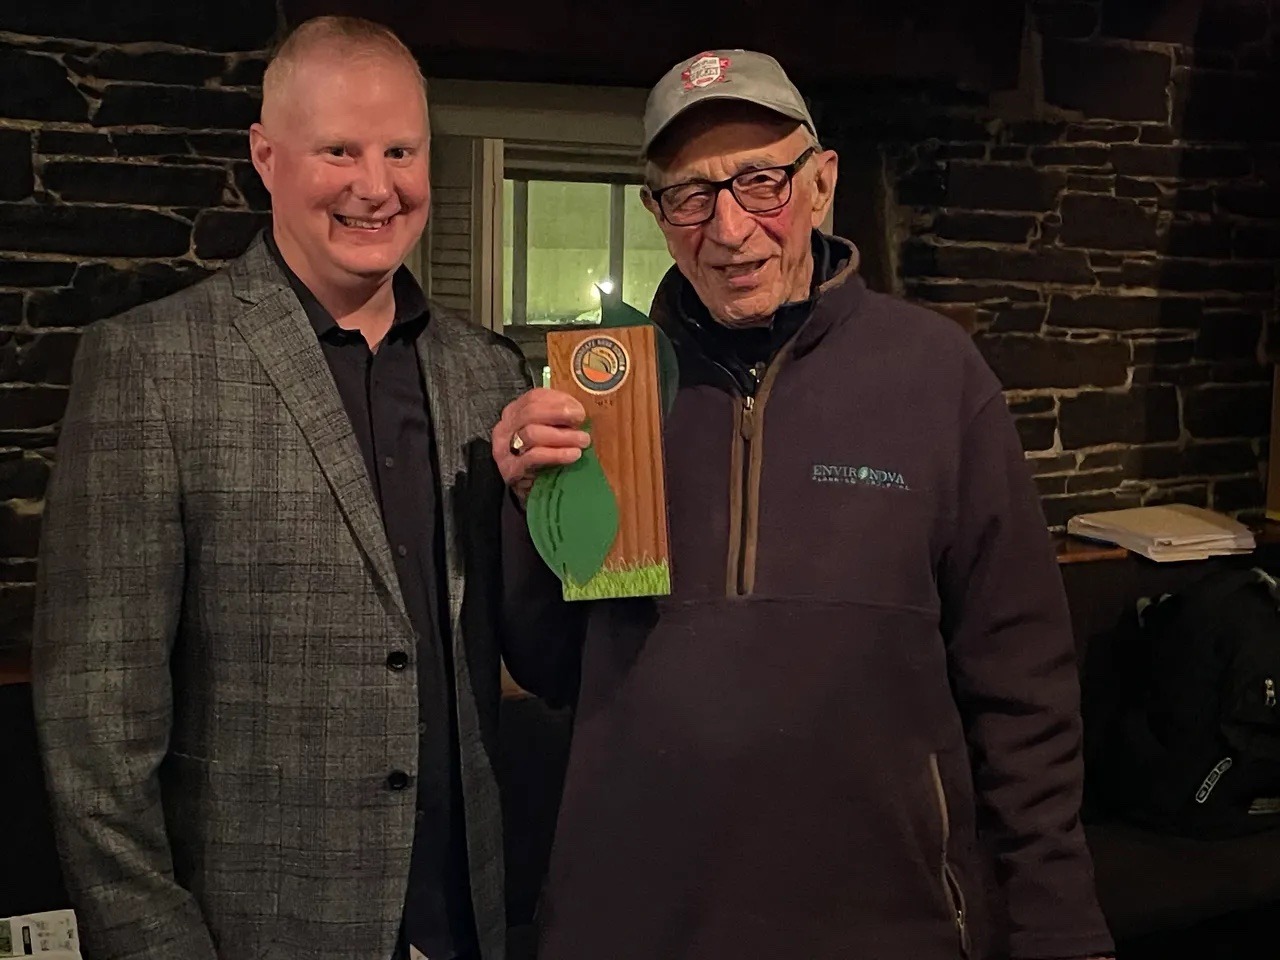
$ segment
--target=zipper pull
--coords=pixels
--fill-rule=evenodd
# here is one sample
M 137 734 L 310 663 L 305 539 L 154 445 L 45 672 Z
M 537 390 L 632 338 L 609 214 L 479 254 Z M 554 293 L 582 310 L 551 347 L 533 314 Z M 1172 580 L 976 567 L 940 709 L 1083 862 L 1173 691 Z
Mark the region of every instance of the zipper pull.
M 1265 705 L 1269 708 L 1274 708 L 1277 703 L 1277 697 L 1275 681 L 1271 678 L 1265 678 Z
M 750 441 L 755 433 L 755 412 L 754 414 L 755 402 L 754 397 L 748 395 L 744 398 L 740 432 L 744 440 Z
M 753 382 L 749 391 L 743 396 L 743 413 L 741 427 L 741 434 L 744 440 L 751 441 L 755 431 L 755 392 L 759 389 L 762 376 L 766 367 L 765 363 L 757 363 L 748 370 Z

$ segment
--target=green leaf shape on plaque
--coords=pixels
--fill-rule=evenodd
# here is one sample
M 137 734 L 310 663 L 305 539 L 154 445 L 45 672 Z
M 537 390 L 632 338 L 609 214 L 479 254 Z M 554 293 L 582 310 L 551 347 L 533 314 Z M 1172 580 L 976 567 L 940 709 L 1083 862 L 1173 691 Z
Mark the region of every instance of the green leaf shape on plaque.
M 538 475 L 528 497 L 526 511 L 531 537 L 539 553 L 561 580 L 585 583 L 599 571 L 617 536 L 619 525 L 619 512 L 616 497 L 593 447 L 588 447 L 574 464 L 547 469 Z
M 601 327 L 623 327 L 649 324 L 654 328 L 657 358 L 660 401 L 664 417 L 668 415 L 674 402 L 679 383 L 679 374 L 677 357 L 672 343 L 664 331 L 640 310 L 620 299 L 606 298 L 601 305 Z
M 548 518 L 550 495 L 559 471 L 555 469 L 548 469 L 538 474 L 526 500 L 526 518 L 531 537 L 537 551 L 550 568 L 559 572 L 555 562 L 556 550 L 549 527 Z

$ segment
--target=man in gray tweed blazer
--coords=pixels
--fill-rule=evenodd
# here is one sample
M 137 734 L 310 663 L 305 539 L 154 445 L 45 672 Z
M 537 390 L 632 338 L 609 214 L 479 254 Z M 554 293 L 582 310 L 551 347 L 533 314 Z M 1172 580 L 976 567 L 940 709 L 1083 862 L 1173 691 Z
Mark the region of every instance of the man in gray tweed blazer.
M 507 341 L 429 306 L 401 261 L 424 229 L 429 203 L 425 90 L 415 61 L 389 32 L 359 20 L 323 17 L 296 30 L 267 70 L 262 120 L 251 132 L 252 157 L 273 197 L 273 227 L 226 269 L 174 296 L 93 326 L 84 334 L 47 503 L 34 656 L 36 710 L 61 853 L 88 960 L 503 959 L 505 932 L 500 808 L 495 776 L 503 576 L 498 525 L 505 488 L 489 453 L 489 435 L 504 405 L 530 385 L 522 357 Z

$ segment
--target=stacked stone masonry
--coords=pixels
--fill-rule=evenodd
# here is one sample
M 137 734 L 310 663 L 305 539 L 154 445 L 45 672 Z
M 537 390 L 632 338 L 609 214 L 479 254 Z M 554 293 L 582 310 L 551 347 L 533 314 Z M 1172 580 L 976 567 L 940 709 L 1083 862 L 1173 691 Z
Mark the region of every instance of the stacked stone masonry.
M 147 2 L 112 7 L 109 17 L 90 4 L 8 4 L 0 17 L 0 652 L 25 645 L 29 636 L 41 512 L 80 331 L 87 324 L 187 286 L 239 253 L 262 222 L 270 201 L 249 162 L 246 129 L 256 118 L 266 52 L 277 33 L 279 14 L 270 0 L 226 0 L 219 4 Z
M 1258 515 L 1263 502 L 1276 338 L 1277 259 L 1280 255 L 1280 115 L 1274 109 L 1278 7 L 1264 3 L 1207 3 L 1189 24 L 1164 15 L 1176 5 L 1105 2 L 1031 3 L 1028 63 L 1015 97 L 965 97 L 924 88 L 909 98 L 876 96 L 823 104 L 824 128 L 835 147 L 875 141 L 886 157 L 899 291 L 973 325 L 976 342 L 1004 385 L 1052 527 L 1059 528 L 1076 512 L 1169 502 L 1192 503 L 1247 517 Z

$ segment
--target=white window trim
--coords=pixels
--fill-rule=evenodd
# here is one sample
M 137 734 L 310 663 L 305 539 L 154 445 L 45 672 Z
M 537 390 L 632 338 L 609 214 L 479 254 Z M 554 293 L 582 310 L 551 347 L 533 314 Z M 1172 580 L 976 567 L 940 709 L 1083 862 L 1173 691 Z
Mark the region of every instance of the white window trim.
M 432 133 L 540 143 L 559 143 L 590 146 L 630 148 L 632 158 L 638 156 L 643 134 L 642 120 L 647 91 L 643 89 L 436 79 L 428 82 Z
M 496 138 L 481 138 L 473 141 L 471 232 L 472 261 L 471 322 L 498 332 L 503 330 L 503 199 L 504 141 Z

